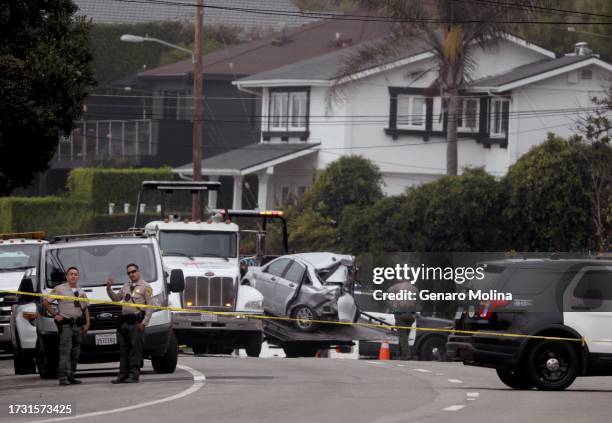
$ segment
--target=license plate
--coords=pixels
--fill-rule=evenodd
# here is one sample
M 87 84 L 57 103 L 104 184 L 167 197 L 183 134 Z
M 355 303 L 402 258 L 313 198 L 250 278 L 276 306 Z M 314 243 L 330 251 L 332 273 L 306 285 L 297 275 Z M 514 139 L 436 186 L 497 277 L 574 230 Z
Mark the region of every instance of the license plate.
M 95 337 L 95 345 L 113 345 L 117 344 L 117 340 L 116 333 L 113 333 L 109 334 L 96 334 Z
M 203 313 L 201 315 L 201 321 L 211 322 L 215 322 L 219 319 L 216 318 L 219 317 L 215 314 Z

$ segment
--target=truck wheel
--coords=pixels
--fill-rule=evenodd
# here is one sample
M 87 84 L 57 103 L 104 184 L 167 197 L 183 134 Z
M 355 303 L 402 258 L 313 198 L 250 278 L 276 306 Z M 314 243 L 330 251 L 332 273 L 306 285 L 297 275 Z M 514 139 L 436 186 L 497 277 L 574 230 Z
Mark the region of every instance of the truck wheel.
M 51 345 L 52 343 L 43 341 L 39 334 L 37 341 L 36 348 L 36 366 L 39 374 L 42 379 L 54 379 L 57 377 L 58 365 L 58 348 L 57 344 Z
M 155 372 L 159 374 L 166 374 L 174 372 L 177 364 L 178 358 L 178 346 L 176 338 L 174 332 L 170 330 L 170 336 L 168 344 L 168 348 L 163 356 L 155 357 L 151 357 L 152 366 Z
M 421 361 L 446 361 L 446 338 L 439 336 L 430 336 L 424 341 L 419 349 L 418 356 Z
M 533 388 L 534 384 L 531 380 L 528 375 L 523 368 L 517 368 L 513 369 L 496 369 L 499 379 L 507 386 L 513 389 L 520 390 L 528 390 Z
M 245 349 L 248 357 L 259 357 L 261 352 L 262 346 L 262 335 L 260 332 L 248 335 L 248 340 L 247 345 Z
M 16 349 L 13 356 L 14 371 L 16 375 L 35 374 L 36 372 L 36 362 L 34 354 L 29 353 L 25 353 L 19 349 Z
M 296 320 L 294 321 L 296 328 L 304 332 L 312 332 L 317 328 L 317 324 L 311 320 L 317 320 L 317 316 L 313 309 L 306 305 L 297 305 L 293 311 L 292 316 Z
M 541 390 L 563 390 L 570 386 L 578 375 L 579 361 L 576 351 L 571 345 L 566 342 L 556 341 L 542 341 L 535 346 L 529 354 L 528 363 L 528 374 L 535 387 Z

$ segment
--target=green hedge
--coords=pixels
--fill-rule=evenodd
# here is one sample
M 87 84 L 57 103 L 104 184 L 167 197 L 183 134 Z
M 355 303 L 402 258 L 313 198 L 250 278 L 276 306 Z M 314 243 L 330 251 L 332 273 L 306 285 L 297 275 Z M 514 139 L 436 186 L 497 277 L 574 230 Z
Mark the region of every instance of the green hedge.
M 116 203 L 115 212 L 123 211 L 123 204 L 128 203 L 132 205 L 132 210 L 136 203 L 138 194 L 142 181 L 149 180 L 171 180 L 175 179 L 170 167 L 163 168 L 119 169 L 84 168 L 76 168 L 71 171 L 68 178 L 69 195 L 73 198 L 91 203 L 94 213 L 104 214 L 108 213 L 108 203 Z M 142 201 L 152 204 L 153 197 L 149 196 Z
M 18 232 L 44 230 L 51 236 L 62 234 L 89 232 L 92 215 L 90 204 L 86 201 L 76 200 L 64 197 L 6 197 L 0 199 L 0 232 Z

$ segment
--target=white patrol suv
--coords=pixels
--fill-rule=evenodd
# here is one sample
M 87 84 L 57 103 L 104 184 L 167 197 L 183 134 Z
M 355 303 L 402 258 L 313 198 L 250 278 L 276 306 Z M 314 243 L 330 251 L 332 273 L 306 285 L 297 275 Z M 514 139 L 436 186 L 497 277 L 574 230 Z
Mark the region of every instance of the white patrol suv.
M 41 249 L 47 241 L 43 240 L 46 234 L 42 232 L 28 232 L 26 233 L 14 233 L 0 234 L 0 290 L 16 291 L 24 277 L 36 278 Z M 17 304 L 17 296 L 9 292 L 0 292 L 0 350 L 7 351 L 12 350 L 18 359 L 15 363 L 15 371 L 18 375 L 21 370 L 21 349 L 19 343 L 13 346 L 10 322 L 12 310 Z
M 65 270 L 71 266 L 78 267 L 80 275 L 79 285 L 90 299 L 110 301 L 106 292 L 106 279 L 112 275 L 117 282 L 116 290 L 126 279 L 125 269 L 127 264 L 134 263 L 139 265 L 143 279 L 151 285 L 155 304 L 163 306 L 167 305 L 170 292 L 180 292 L 184 287 L 184 278 L 180 271 L 174 271 L 169 275 L 164 271 L 159 248 L 156 238 L 135 232 L 77 235 L 57 237 L 53 242 L 43 245 L 39 265 L 38 279 L 26 278 L 22 280 L 19 291 L 47 294 L 56 286 L 65 281 Z M 57 372 L 58 360 L 58 343 L 57 328 L 52 317 L 42 308 L 40 297 L 18 298 L 17 317 L 12 322 L 12 328 L 16 328 L 15 338 L 25 355 L 34 357 L 38 372 L 42 378 L 54 378 Z M 117 305 L 90 303 L 90 330 L 82 340 L 80 362 L 91 363 L 117 361 L 119 354 L 116 329 L 120 322 L 121 307 Z M 151 319 L 145 330 L 144 356 L 151 359 L 154 370 L 158 373 L 172 373 L 176 367 L 178 354 L 177 342 L 172 330 L 170 312 L 166 310 L 153 311 Z M 23 324 L 21 315 L 28 321 L 28 325 Z

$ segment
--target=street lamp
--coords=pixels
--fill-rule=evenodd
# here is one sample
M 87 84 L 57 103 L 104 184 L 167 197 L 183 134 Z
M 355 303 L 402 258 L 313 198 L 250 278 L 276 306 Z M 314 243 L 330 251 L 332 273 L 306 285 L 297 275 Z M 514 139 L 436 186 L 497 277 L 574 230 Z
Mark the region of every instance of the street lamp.
M 120 38 L 121 41 L 126 42 L 134 43 L 153 42 L 185 52 L 190 54 L 192 59 L 192 63 L 195 63 L 195 55 L 193 51 L 183 47 L 164 41 L 159 39 L 146 36 L 140 36 L 129 34 L 123 34 Z
M 203 120 L 201 96 L 202 96 L 202 62 L 201 55 L 202 11 L 201 0 L 199 0 L 196 12 L 195 51 L 190 50 L 182 47 L 159 39 L 146 36 L 140 36 L 129 34 L 125 34 L 120 37 L 120 41 L 133 43 L 154 42 L 178 50 L 189 53 L 191 56 L 194 67 L 193 90 L 193 100 L 194 114 L 192 123 L 193 127 L 192 150 L 193 172 L 192 180 L 197 181 L 202 180 L 202 152 Z M 201 218 L 199 191 L 198 193 L 192 193 L 192 218 L 194 221 Z

